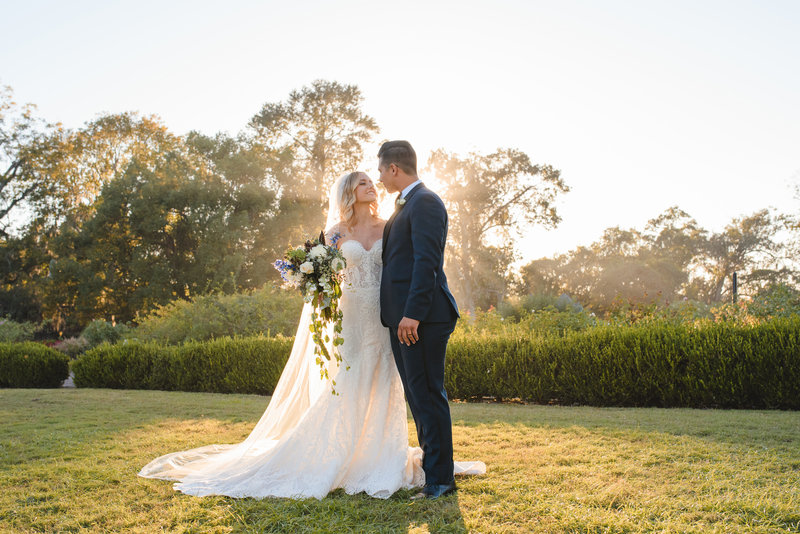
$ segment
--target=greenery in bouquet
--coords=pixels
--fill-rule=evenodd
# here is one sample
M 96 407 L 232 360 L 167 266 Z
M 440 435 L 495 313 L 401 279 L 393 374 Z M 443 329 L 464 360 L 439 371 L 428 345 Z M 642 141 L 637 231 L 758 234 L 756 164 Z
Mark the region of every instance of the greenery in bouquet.
M 320 233 L 317 239 L 307 240 L 303 246 L 288 248 L 282 260 L 275 261 L 274 266 L 280 273 L 286 287 L 300 289 L 305 301 L 312 306 L 311 322 L 309 327 L 315 346 L 316 362 L 320 369 L 321 378 L 330 379 L 325 362 L 334 358 L 338 365 L 342 360 L 338 348 L 343 342 L 342 333 L 342 313 L 338 306 L 341 295 L 341 272 L 346 266 L 346 261 L 335 245 L 340 236 L 334 234 L 331 245 L 326 243 L 324 233 Z M 325 327 L 332 324 L 332 333 L 327 333 Z M 331 349 L 327 347 L 332 342 Z M 335 386 L 335 379 L 331 384 Z

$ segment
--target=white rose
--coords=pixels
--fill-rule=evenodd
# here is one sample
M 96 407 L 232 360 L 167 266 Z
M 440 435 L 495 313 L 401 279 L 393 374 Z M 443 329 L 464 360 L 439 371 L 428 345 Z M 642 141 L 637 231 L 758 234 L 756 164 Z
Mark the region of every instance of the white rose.
M 302 280 L 302 278 L 300 274 L 295 272 L 290 272 L 286 275 L 289 282 L 295 285 L 298 285 Z
M 344 269 L 345 267 L 345 263 L 342 259 L 337 257 L 332 261 L 331 266 L 334 272 L 338 272 Z
M 307 261 L 302 264 L 301 264 L 299 268 L 302 273 L 306 274 L 310 274 L 314 272 L 314 268 L 313 263 Z M 312 251 L 313 253 L 313 248 Z
M 313 247 L 307 256 L 313 259 L 324 257 L 326 254 L 326 247 L 320 244 Z

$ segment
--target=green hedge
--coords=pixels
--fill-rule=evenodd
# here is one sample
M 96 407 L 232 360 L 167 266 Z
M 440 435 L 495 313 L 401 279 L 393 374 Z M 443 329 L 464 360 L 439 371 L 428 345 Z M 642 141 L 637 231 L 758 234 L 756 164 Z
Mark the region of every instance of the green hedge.
M 756 408 L 800 409 L 800 318 L 775 319 L 756 326 L 739 326 L 723 322 L 695 327 L 666 322 L 627 326 L 600 326 L 559 336 L 473 334 L 454 335 L 450 342 L 446 364 L 446 387 L 451 399 L 471 399 L 487 397 L 545 403 L 628 406 Z M 170 346 L 143 343 L 105 344 L 86 352 L 73 365 L 76 386 L 271 394 L 291 350 L 292 338 L 228 338 Z
M 800 317 L 777 319 L 754 326 L 739 326 L 723 323 L 694 327 L 663 322 L 634 326 L 602 326 L 560 337 L 458 337 L 450 340 L 445 387 L 452 398 L 494 397 L 503 399 L 516 398 L 529 402 L 607 406 L 766 408 L 800 409 Z
M 51 348 L 39 343 L 31 342 L 23 343 L 0 343 L 0 387 L 52 388 L 60 387 L 69 374 L 69 357 Z
M 82 387 L 195 391 L 230 393 L 251 393 L 268 395 L 272 393 L 291 350 L 292 338 L 278 337 L 270 338 L 259 337 L 235 338 L 226 337 L 204 342 L 190 342 L 180 345 L 164 345 L 152 342 L 129 342 L 111 345 L 106 343 L 89 350 L 76 360 L 73 365 L 75 386 Z

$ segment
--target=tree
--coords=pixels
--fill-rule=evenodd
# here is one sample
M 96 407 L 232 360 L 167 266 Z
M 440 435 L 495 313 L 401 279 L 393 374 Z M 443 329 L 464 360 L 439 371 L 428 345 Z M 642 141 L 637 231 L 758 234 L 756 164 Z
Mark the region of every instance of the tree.
M 203 160 L 194 156 L 180 137 L 170 132 L 157 116 L 140 117 L 138 113 L 128 112 L 101 116 L 77 130 L 59 130 L 50 136 L 48 157 L 42 157 L 37 163 L 40 172 L 47 176 L 52 185 L 47 194 L 36 203 L 36 213 L 55 225 L 59 224 L 69 212 L 77 215 L 79 219 L 84 219 L 91 215 L 93 204 L 104 184 L 124 173 L 131 162 L 135 160 L 138 166 L 152 171 L 174 158 L 194 159 L 194 167 L 202 167 Z
M 42 294 L 39 282 L 46 272 L 50 256 L 47 243 L 51 237 L 44 229 L 38 228 L 39 232 L 28 232 L 21 236 L 10 236 L 0 241 L 0 316 L 10 316 L 13 320 L 37 322 L 41 320 L 41 300 Z
M 566 292 L 599 313 L 609 312 L 618 304 L 662 304 L 685 297 L 713 304 L 728 298 L 733 271 L 739 272 L 746 293 L 752 294 L 771 284 L 784 283 L 798 274 L 786 260 L 782 245 L 773 238 L 780 225 L 765 209 L 751 216 L 734 219 L 721 233 L 710 234 L 685 212 L 675 206 L 648 222 L 644 231 L 615 227 L 607 229 L 600 240 L 587 247 L 579 247 L 570 252 L 551 259 L 536 260 L 522 268 L 522 287 L 528 290 L 543 290 L 551 293 Z
M 251 237 L 249 222 L 268 209 L 275 199 L 267 194 L 255 200 L 249 188 L 233 189 L 215 174 L 193 168 L 191 162 L 177 158 L 151 171 L 134 160 L 123 175 L 104 184 L 91 217 L 78 227 L 62 225 L 63 232 L 53 244 L 57 258 L 51 266 L 51 286 L 46 303 L 49 314 L 69 315 L 76 323 L 85 322 L 99 315 L 117 321 L 132 321 L 137 314 L 173 300 L 216 291 L 230 293 L 243 288 L 241 279 L 244 266 L 250 262 L 248 243 Z
M 277 279 L 277 273 L 272 265 L 275 259 L 282 256 L 286 244 L 284 236 L 278 228 L 282 222 L 290 225 L 291 221 L 281 219 L 277 193 L 287 171 L 287 162 L 276 157 L 275 153 L 267 150 L 261 145 L 243 134 L 234 138 L 220 133 L 213 138 L 191 131 L 187 138 L 187 143 L 207 160 L 212 170 L 227 187 L 233 200 L 229 223 L 238 228 L 241 235 L 238 246 L 245 259 L 241 266 L 238 283 L 243 288 L 260 288 L 265 282 Z
M 710 304 L 730 299 L 733 272 L 738 272 L 742 277 L 743 293 L 754 293 L 770 284 L 783 282 L 792 276 L 792 270 L 788 267 L 780 264 L 781 246 L 774 237 L 779 228 L 779 222 L 766 210 L 761 210 L 749 216 L 734 218 L 722 232 L 711 234 L 705 243 L 702 252 L 703 256 L 699 266 L 700 274 L 693 279 L 690 290 L 692 295 Z
M 448 270 L 452 273 L 450 280 L 457 299 L 467 311 L 474 312 L 476 307 L 496 304 L 505 296 L 507 279 L 514 256 L 514 248 L 525 227 L 536 224 L 553 227 L 561 220 L 553 203 L 556 196 L 569 190 L 560 177 L 560 173 L 549 165 L 533 164 L 527 154 L 515 149 L 501 149 L 489 155 L 471 153 L 463 157 L 440 150 L 433 151 L 427 166 L 443 184 L 443 196 L 448 204 L 450 241 L 449 246 Z
M 51 125 L 34 116 L 35 106 L 31 104 L 20 106 L 13 100 L 13 91 L 9 86 L 0 88 L 0 164 L 3 170 L 0 179 L 0 238 L 9 238 L 12 233 L 12 220 L 15 214 L 20 213 L 28 204 L 37 202 L 47 195 L 53 184 L 53 180 L 39 169 L 38 163 L 51 152 L 51 137 L 58 134 L 61 130 L 60 125 Z
M 363 98 L 357 86 L 319 80 L 297 91 L 292 91 L 285 102 L 267 103 L 249 122 L 254 141 L 262 145 L 273 163 L 274 177 L 280 184 L 279 220 L 274 221 L 275 234 L 283 236 L 285 245 L 317 234 L 325 220 L 329 189 L 336 177 L 346 172 L 356 170 L 363 159 L 363 147 L 379 130 L 375 120 L 361 110 Z

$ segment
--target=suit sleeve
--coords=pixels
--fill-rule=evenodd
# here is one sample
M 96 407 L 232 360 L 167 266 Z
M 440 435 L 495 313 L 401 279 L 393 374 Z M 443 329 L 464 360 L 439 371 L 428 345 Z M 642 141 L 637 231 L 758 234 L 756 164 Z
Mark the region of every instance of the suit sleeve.
M 434 292 L 438 284 L 437 274 L 442 263 L 443 245 L 446 238 L 447 224 L 447 215 L 443 203 L 434 195 L 424 195 L 417 199 L 411 219 L 411 241 L 414 253 L 409 291 L 403 315 L 416 320 L 421 321 L 427 316 L 433 301 Z

